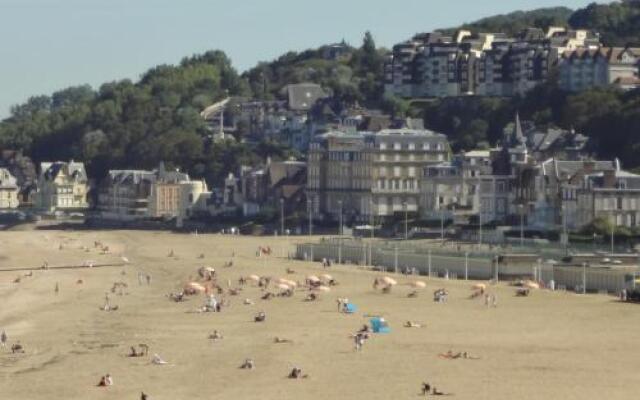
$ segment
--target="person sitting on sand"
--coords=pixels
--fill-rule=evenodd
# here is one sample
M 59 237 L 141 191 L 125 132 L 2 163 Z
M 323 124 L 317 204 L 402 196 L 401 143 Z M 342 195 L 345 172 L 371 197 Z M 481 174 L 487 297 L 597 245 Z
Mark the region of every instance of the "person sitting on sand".
M 113 380 L 110 374 L 106 374 L 105 376 L 102 376 L 100 382 L 99 380 L 98 386 L 104 387 L 113 385 Z
M 223 335 L 216 330 L 215 329 L 213 333 L 209 335 L 209 339 L 213 340 L 214 342 L 219 340 L 223 339 Z
M 314 301 L 318 299 L 318 296 L 314 293 L 310 293 L 305 297 L 305 301 Z
M 136 347 L 132 346 L 130 348 L 130 352 L 128 355 L 128 357 L 139 357 L 143 356 L 143 354 L 142 352 L 138 353 L 135 348 Z
M 291 379 L 308 378 L 308 376 L 307 374 L 303 375 L 301 369 L 297 367 L 294 367 L 287 378 Z
M 141 392 L 140 400 L 149 400 L 149 396 L 143 392 Z
M 24 348 L 19 342 L 13 345 L 12 344 L 11 350 L 13 354 L 18 353 L 25 353 Z
M 404 325 L 405 327 L 410 328 L 421 328 L 422 326 L 421 324 L 411 321 L 406 321 Z
M 427 396 L 431 390 L 431 386 L 429 383 L 423 382 L 421 386 L 421 389 L 422 395 Z
M 255 368 L 255 365 L 253 360 L 249 358 L 247 358 L 241 366 L 240 368 L 243 369 L 249 369 L 251 370 Z
M 357 332 L 360 333 L 366 333 L 370 332 L 370 327 L 366 324 L 364 324 L 362 328 Z
M 254 318 L 254 321 L 257 322 L 264 322 L 266 319 L 266 314 L 264 311 L 260 311 Z
M 269 292 L 265 293 L 261 298 L 263 300 L 269 300 L 273 298 L 274 297 L 273 293 Z

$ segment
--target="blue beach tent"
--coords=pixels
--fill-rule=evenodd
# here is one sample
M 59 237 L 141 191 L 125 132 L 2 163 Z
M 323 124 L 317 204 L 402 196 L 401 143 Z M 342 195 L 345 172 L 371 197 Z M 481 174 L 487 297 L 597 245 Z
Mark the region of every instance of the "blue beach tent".
M 370 319 L 370 322 L 372 327 L 372 331 L 375 333 L 390 333 L 390 328 L 388 324 L 383 318 L 378 317 Z
M 351 303 L 346 303 L 344 306 L 344 312 L 349 314 L 354 313 L 357 311 L 357 307 L 355 304 Z

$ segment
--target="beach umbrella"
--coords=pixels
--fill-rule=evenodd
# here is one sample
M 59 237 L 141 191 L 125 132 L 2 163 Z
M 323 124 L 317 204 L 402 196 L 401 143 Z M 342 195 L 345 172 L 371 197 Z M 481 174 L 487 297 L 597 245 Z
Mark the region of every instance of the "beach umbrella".
M 275 281 L 277 282 L 275 283 L 282 284 L 288 285 L 290 281 L 288 279 L 284 278 L 279 278 Z
M 281 283 L 277 285 L 278 290 L 279 289 L 286 290 L 290 290 L 291 288 L 287 285 L 283 283 Z
M 392 286 L 397 285 L 397 281 L 391 278 L 391 277 L 386 276 L 382 278 L 382 282 L 383 282 L 388 285 Z
M 296 282 L 292 280 L 288 280 L 285 282 L 284 283 L 292 288 L 296 288 L 298 286 Z
M 322 276 L 321 274 L 321 278 L 327 281 L 329 281 L 333 280 L 333 277 L 331 275 L 327 274 L 323 274 Z
M 252 281 L 258 282 L 260 281 L 260 277 L 256 275 L 253 274 L 246 277 L 250 280 L 254 280 Z
M 330 292 L 331 290 L 331 288 L 326 286 L 320 286 L 316 289 L 319 291 L 326 292 Z
M 207 290 L 204 286 L 199 283 L 195 282 L 189 282 L 191 283 L 187 283 L 184 287 L 185 292 L 196 293 L 201 292 L 199 293 L 203 293 Z
M 474 290 L 486 290 L 486 284 L 482 283 L 478 283 L 473 285 L 472 285 L 471 289 Z
M 309 281 L 314 282 L 319 282 L 320 280 L 317 276 L 313 275 L 308 275 L 306 279 Z
M 523 286 L 532 289 L 540 289 L 540 285 L 538 283 L 531 281 L 528 281 L 524 282 Z
M 411 283 L 411 287 L 412 286 L 415 288 L 426 288 L 426 283 L 422 281 L 415 281 Z

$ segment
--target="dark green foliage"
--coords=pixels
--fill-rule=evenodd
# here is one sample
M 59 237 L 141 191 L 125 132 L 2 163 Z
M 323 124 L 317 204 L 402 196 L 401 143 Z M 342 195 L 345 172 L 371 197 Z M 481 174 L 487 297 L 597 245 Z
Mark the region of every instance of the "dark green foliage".
M 148 70 L 137 84 L 127 80 L 103 84 L 96 92 L 89 86 L 72 87 L 57 92 L 50 96 L 39 96 L 29 99 L 25 104 L 13 107 L 10 118 L 0 122 L 0 148 L 21 148 L 36 161 L 77 159 L 85 161 L 91 175 L 99 179 L 111 168 L 155 168 L 161 160 L 171 167 L 178 167 L 189 172 L 196 178 L 204 177 L 211 183 L 219 183 L 228 172 L 235 171 L 240 163 L 257 163 L 260 156 L 285 157 L 289 155 L 284 149 L 264 144 L 256 151 L 249 145 L 230 142 L 212 144 L 208 137 L 209 133 L 199 113 L 206 106 L 229 95 L 247 95 L 250 91 L 246 82 L 234 70 L 224 53 L 216 51 L 183 59 L 179 66 L 162 65 Z
M 593 3 L 583 9 L 578 10 L 570 17 L 569 21 L 572 27 L 576 28 L 591 29 L 600 33 L 602 42 L 608 46 L 624 46 L 628 44 L 640 45 L 640 2 L 633 0 L 616 2 L 608 4 L 599 4 Z
M 271 99 L 282 98 L 280 91 L 285 85 L 306 82 L 316 83 L 331 91 L 344 105 L 351 105 L 357 103 L 376 108 L 381 105 L 383 90 L 383 71 L 385 50 L 376 48 L 372 35 L 367 31 L 360 48 L 351 48 L 351 57 L 339 60 L 328 60 L 323 58 L 323 47 L 298 53 L 290 52 L 269 63 L 261 63 L 243 74 L 254 97 L 262 99 Z
M 512 13 L 485 18 L 471 23 L 465 24 L 458 28 L 444 30 L 451 33 L 457 29 L 466 29 L 475 32 L 486 32 L 505 33 L 513 36 L 519 34 L 524 30 L 530 27 L 540 28 L 544 30 L 551 26 L 568 26 L 568 21 L 572 14 L 572 10 L 565 7 L 557 7 L 553 8 L 545 8 L 529 11 L 517 11 Z

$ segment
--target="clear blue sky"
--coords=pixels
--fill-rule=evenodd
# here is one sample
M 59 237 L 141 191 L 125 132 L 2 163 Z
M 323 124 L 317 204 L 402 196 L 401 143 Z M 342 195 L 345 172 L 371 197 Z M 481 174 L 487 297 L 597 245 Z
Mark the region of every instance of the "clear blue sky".
M 46 94 L 71 85 L 87 83 L 95 87 L 106 81 L 124 78 L 136 79 L 149 67 L 163 63 L 175 63 L 185 56 L 211 49 L 223 49 L 241 72 L 262 60 L 269 60 L 289 50 L 300 50 L 344 39 L 358 45 L 365 31 L 370 29 L 379 45 L 390 46 L 418 32 L 456 25 L 486 16 L 515 10 L 562 5 L 572 8 L 585 6 L 591 0 L 454 0 L 446 1 L 424 0 L 274 0 L 0 0 L 0 118 L 6 117 L 10 106 L 25 100 L 31 95 Z

